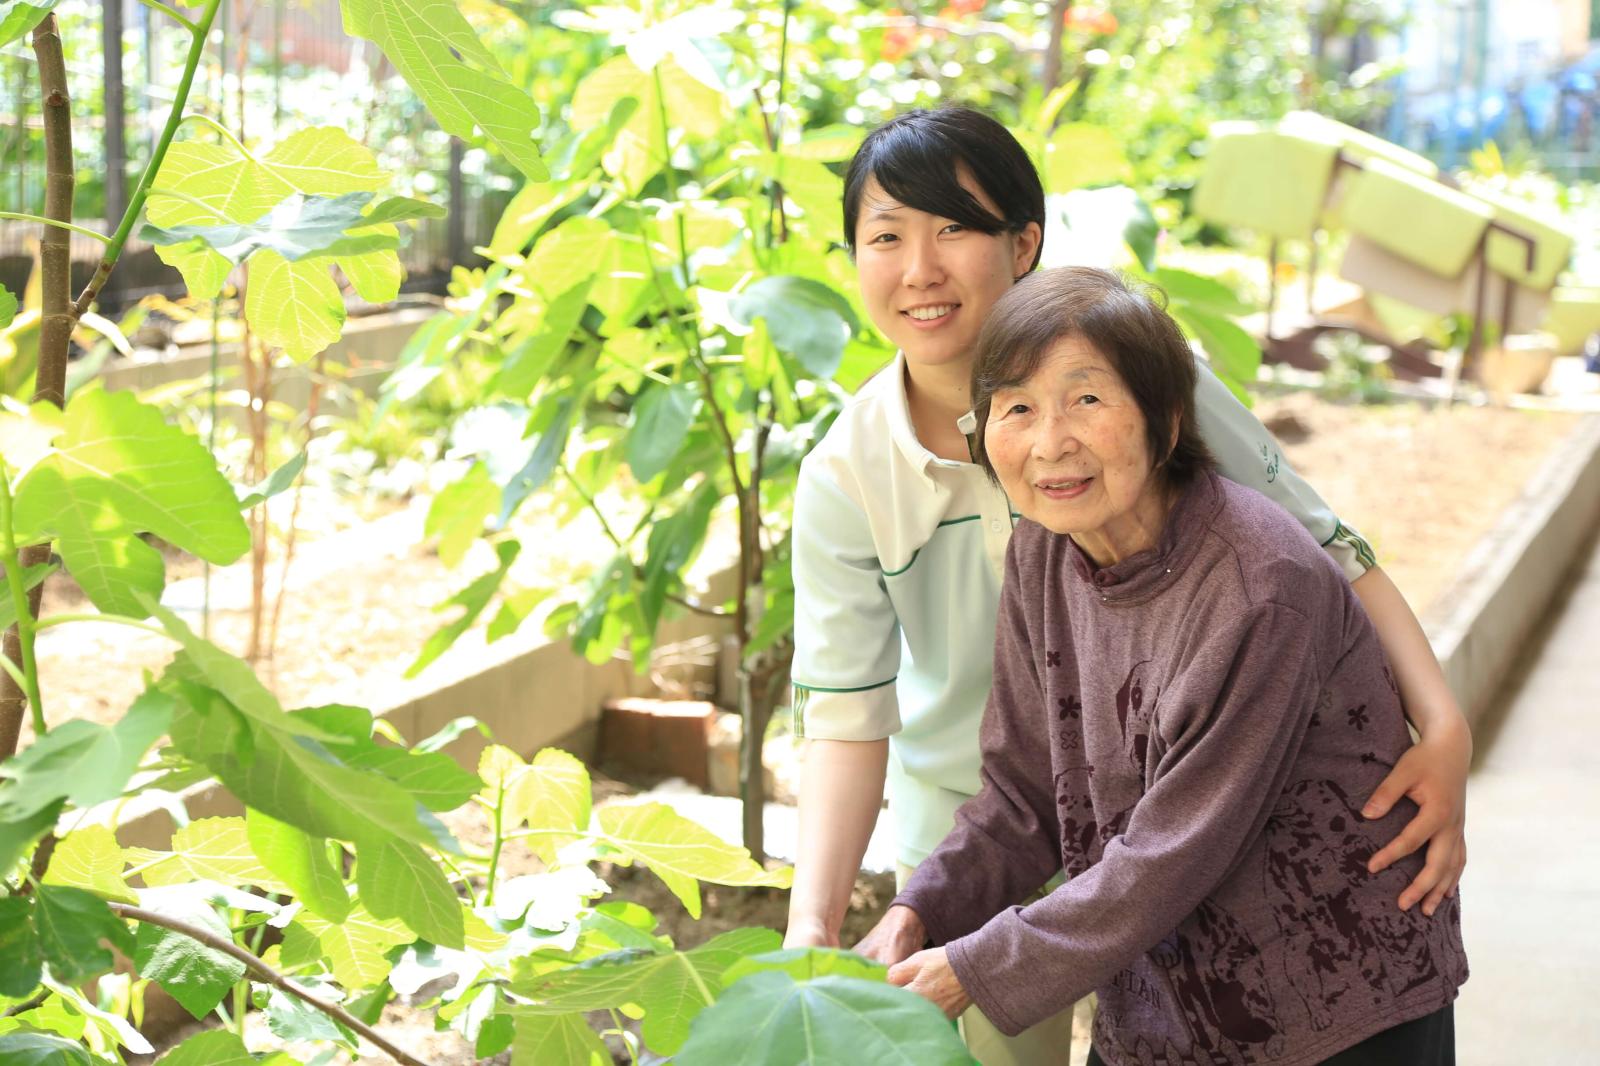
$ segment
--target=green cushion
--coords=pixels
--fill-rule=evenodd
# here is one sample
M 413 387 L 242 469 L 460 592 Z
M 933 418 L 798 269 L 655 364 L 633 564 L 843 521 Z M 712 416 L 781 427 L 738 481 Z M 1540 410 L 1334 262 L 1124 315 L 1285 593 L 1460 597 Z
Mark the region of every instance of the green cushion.
M 1554 290 L 1551 304 L 1542 328 L 1556 337 L 1558 355 L 1578 354 L 1589 334 L 1600 332 L 1600 287 L 1561 287 Z
M 1540 217 L 1536 206 L 1494 193 L 1474 191 L 1474 195 L 1488 202 L 1494 210 L 1496 220 L 1526 233 L 1535 239 L 1535 257 L 1533 270 L 1527 270 L 1526 243 L 1492 230 L 1487 241 L 1486 255 L 1490 266 L 1496 272 L 1534 289 L 1545 290 L 1552 286 L 1570 258 L 1575 242 L 1569 234 L 1561 230 L 1559 221 Z
M 1277 125 L 1277 131 L 1336 144 L 1354 159 L 1364 163 L 1367 159 L 1377 158 L 1406 169 L 1432 177 L 1438 176 L 1438 166 L 1425 157 L 1365 131 L 1309 111 L 1294 111 L 1284 116 Z
M 1207 156 L 1190 205 L 1197 216 L 1215 223 L 1248 228 L 1277 238 L 1300 239 L 1308 238 L 1316 227 L 1332 173 L 1336 145 L 1325 141 L 1286 134 L 1243 123 L 1218 123 L 1213 126 Z
M 1375 293 L 1367 293 L 1366 298 L 1376 317 L 1395 341 L 1402 344 L 1433 337 L 1443 321 L 1442 317 L 1398 300 Z
M 1443 277 L 1457 277 L 1466 266 L 1494 213 L 1488 204 L 1437 183 L 1424 176 L 1375 158 L 1367 160 L 1362 171 L 1349 176 L 1347 190 L 1340 207 L 1340 216 L 1348 229 Z

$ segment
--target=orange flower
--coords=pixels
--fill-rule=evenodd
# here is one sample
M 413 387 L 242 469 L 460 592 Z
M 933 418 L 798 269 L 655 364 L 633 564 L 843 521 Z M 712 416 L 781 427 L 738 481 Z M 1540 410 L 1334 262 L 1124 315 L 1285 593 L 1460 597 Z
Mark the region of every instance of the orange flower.
M 896 61 L 910 52 L 915 42 L 915 33 L 913 27 L 903 26 L 891 26 L 886 30 L 880 54 L 882 59 L 891 62 Z M 899 11 L 890 11 L 891 18 L 899 16 Z
M 1117 18 L 1108 10 L 1087 5 L 1074 5 L 1067 10 L 1065 17 L 1065 25 L 1067 29 L 1080 31 L 1094 35 L 1109 35 L 1117 31 L 1119 24 Z
M 951 0 L 950 8 L 961 15 L 982 13 L 986 6 L 986 0 Z

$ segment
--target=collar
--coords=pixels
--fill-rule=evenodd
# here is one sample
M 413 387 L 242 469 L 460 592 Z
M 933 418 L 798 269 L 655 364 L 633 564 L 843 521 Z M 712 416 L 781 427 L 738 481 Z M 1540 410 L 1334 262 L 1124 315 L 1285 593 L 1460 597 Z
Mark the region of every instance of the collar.
M 1136 603 L 1148 599 L 1179 578 L 1198 550 L 1205 530 L 1209 528 L 1224 503 L 1224 497 L 1215 473 L 1207 471 L 1198 475 L 1192 484 L 1182 491 L 1170 510 L 1156 546 L 1133 555 L 1108 567 L 1099 568 L 1075 541 L 1068 537 L 1073 567 L 1080 578 L 1095 588 L 1106 603 Z
M 906 361 L 902 351 L 897 351 L 893 360 L 881 372 L 885 412 L 891 437 L 904 460 L 930 485 L 934 483 L 933 469 L 937 468 L 954 469 L 973 465 L 940 458 L 925 447 L 918 438 L 909 411 L 909 401 L 906 389 Z

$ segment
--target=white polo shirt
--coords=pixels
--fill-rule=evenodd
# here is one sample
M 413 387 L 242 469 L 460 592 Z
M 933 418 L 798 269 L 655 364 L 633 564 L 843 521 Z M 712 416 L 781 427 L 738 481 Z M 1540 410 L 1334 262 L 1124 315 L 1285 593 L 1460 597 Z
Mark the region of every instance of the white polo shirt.
M 976 464 L 938 458 L 919 442 L 909 418 L 903 354 L 863 385 L 801 465 L 791 546 L 795 590 L 794 731 L 800 737 L 857 741 L 890 738 L 890 792 L 899 861 L 913 867 L 932 852 L 952 827 L 956 808 L 980 789 L 978 729 L 992 679 L 993 640 L 1005 554 L 1015 516 L 1005 495 Z M 1267 430 L 1200 361 L 1196 396 L 1200 430 L 1223 475 L 1275 498 L 1323 544 L 1352 581 L 1374 563 L 1371 551 L 1289 467 Z

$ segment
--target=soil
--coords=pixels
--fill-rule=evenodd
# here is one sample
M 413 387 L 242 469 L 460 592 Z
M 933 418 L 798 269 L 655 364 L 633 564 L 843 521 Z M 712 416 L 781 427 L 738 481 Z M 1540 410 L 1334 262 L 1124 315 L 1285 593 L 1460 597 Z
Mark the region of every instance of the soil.
M 1360 531 L 1370 541 L 1380 563 L 1425 622 L 1430 608 L 1456 577 L 1459 565 L 1495 523 L 1556 446 L 1576 427 L 1578 415 L 1488 407 L 1429 407 L 1410 402 L 1372 405 L 1338 404 L 1304 391 L 1258 399 L 1255 412 L 1279 439 L 1290 465 L 1325 498 L 1342 521 Z

